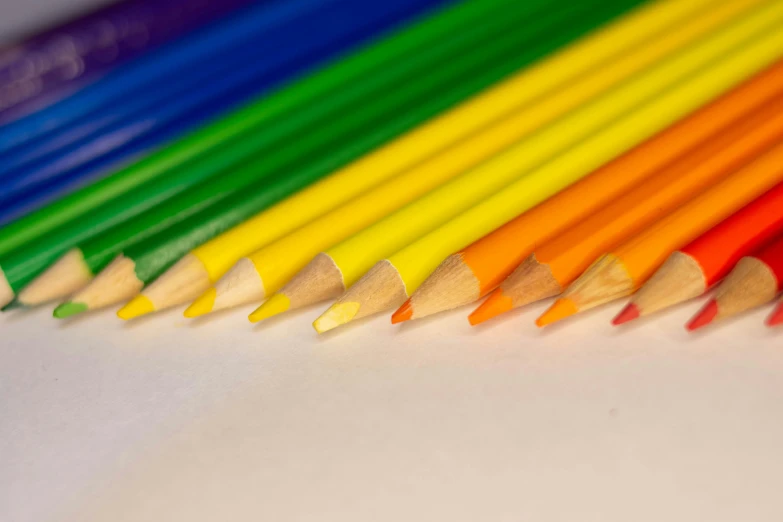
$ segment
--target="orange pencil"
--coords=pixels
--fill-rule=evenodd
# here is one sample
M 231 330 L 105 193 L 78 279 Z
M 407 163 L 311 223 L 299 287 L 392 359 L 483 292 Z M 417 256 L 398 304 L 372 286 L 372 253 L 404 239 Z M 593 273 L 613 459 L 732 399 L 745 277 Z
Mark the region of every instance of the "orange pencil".
M 783 184 L 779 184 L 775 188 L 669 257 L 663 265 L 635 295 L 627 306 L 615 319 L 613 323 L 619 325 L 656 312 L 702 295 L 726 276 L 741 258 L 756 250 L 783 231 Z
M 731 126 L 745 115 L 783 92 L 783 60 L 652 139 L 610 163 L 556 196 L 481 239 L 462 251 L 448 257 L 400 310 L 405 310 L 405 314 L 395 314 L 396 322 L 423 317 L 473 302 L 496 288 L 533 250 L 535 246 L 563 231 L 646 179 L 667 163 L 685 154 L 703 141 Z M 509 302 L 496 313 L 512 308 Z
M 783 238 L 779 238 L 753 255 L 742 258 L 718 289 L 715 296 L 687 325 L 688 331 L 693 331 L 714 323 L 737 315 L 773 301 L 781 289 L 783 282 Z
M 517 307 L 560 294 L 599 256 L 624 242 L 698 195 L 706 189 L 735 172 L 783 139 L 783 96 L 779 96 L 749 114 L 744 118 L 660 170 L 650 178 L 557 237 L 540 246 L 505 280 L 501 286 L 472 316 L 474 323 L 493 314 L 498 309 L 497 302 L 510 300 L 513 306 Z
M 713 226 L 737 211 L 783 180 L 783 143 L 779 143 L 749 164 L 637 236 L 599 259 L 578 279 L 571 285 L 565 293 L 536 323 L 541 327 L 578 313 L 629 295 L 646 282 L 672 252 L 688 243 Z

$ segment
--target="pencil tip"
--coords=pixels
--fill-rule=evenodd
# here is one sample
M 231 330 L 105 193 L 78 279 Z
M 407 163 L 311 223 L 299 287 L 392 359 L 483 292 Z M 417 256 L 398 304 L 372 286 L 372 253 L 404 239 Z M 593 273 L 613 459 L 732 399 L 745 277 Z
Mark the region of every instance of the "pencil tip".
M 615 326 L 619 326 L 638 319 L 641 315 L 640 311 L 637 305 L 633 303 L 630 303 L 613 319 L 612 324 Z
M 340 302 L 334 304 L 313 323 L 313 326 L 318 333 L 322 334 L 352 321 L 359 311 L 361 304 L 354 302 Z
M 560 321 L 578 313 L 579 311 L 577 307 L 573 301 L 567 298 L 560 298 L 546 311 L 537 319 L 536 323 L 538 327 L 544 327 Z
M 686 326 L 687 330 L 693 332 L 710 324 L 714 321 L 718 314 L 719 310 L 717 302 L 713 298 Z
M 149 298 L 143 295 L 138 295 L 117 312 L 118 317 L 124 320 L 129 320 L 155 312 L 155 307 Z
M 211 313 L 213 309 L 216 298 L 217 292 L 215 288 L 211 288 L 194 301 L 191 304 L 183 313 L 184 317 L 189 318 L 196 318 Z
M 783 304 L 778 306 L 775 310 L 770 316 L 767 320 L 767 325 L 771 327 L 779 326 L 779 325 L 783 324 Z
M 252 323 L 256 323 L 265 320 L 283 313 L 289 310 L 291 305 L 290 300 L 285 294 L 277 293 L 273 295 L 264 303 L 249 315 L 249 319 Z
M 53 316 L 58 319 L 65 319 L 85 312 L 88 310 L 88 306 L 86 304 L 78 302 L 65 302 L 55 308 L 53 312 Z
M 21 302 L 18 298 L 16 298 L 1 308 L 0 311 L 5 312 L 11 311 L 17 309 L 29 308 Z
M 514 308 L 512 299 L 504 294 L 502 290 L 499 288 L 492 292 L 486 300 L 468 316 L 469 323 L 473 326 L 480 324 L 509 311 Z
M 411 320 L 413 317 L 413 307 L 409 298 L 392 316 L 391 319 L 392 324 L 397 324 Z

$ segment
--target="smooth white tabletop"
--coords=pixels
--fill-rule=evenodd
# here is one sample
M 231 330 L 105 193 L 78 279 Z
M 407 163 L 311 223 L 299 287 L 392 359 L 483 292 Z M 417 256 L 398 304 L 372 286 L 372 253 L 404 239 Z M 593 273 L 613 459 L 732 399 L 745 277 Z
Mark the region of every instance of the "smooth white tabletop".
M 698 304 L 693 304 L 632 328 L 617 331 L 607 324 L 617 307 L 599 311 L 541 333 L 532 324 L 539 306 L 475 330 L 467 325 L 464 309 L 400 328 L 379 317 L 320 339 L 308 325 L 321 306 L 253 328 L 240 310 L 190 324 L 176 310 L 124 325 L 109 311 L 67 323 L 57 323 L 46 309 L 0 317 L 0 521 L 167 521 L 264 520 L 287 521 L 597 521 L 781 521 L 783 504 L 779 488 L 783 467 L 783 338 L 762 328 L 763 311 L 702 335 L 687 336 L 681 326 Z

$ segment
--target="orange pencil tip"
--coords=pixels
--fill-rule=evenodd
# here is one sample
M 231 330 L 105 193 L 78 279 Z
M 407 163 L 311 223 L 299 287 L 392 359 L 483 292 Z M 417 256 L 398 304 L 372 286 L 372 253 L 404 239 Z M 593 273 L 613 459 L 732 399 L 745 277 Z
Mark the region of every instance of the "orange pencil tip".
M 778 326 L 783 325 L 783 305 L 779 305 L 775 310 L 770 316 L 767 320 L 767 326 L 774 327 Z
M 686 325 L 687 330 L 692 332 L 702 328 L 712 323 L 717 316 L 719 311 L 717 302 L 713 299 Z
M 409 299 L 392 315 L 391 320 L 392 324 L 397 324 L 411 320 L 413 317 L 413 308 Z
M 498 288 L 490 294 L 488 298 L 475 310 L 469 315 L 468 319 L 471 325 L 475 326 L 507 312 L 513 309 L 513 302 L 511 298 L 507 296 Z
M 634 303 L 630 303 L 613 319 L 612 324 L 615 326 L 619 326 L 625 324 L 634 320 L 638 319 L 641 315 L 638 307 Z
M 560 321 L 578 313 L 579 311 L 574 302 L 566 298 L 561 298 L 556 301 L 548 310 L 537 319 L 536 324 L 539 327 L 544 327 Z

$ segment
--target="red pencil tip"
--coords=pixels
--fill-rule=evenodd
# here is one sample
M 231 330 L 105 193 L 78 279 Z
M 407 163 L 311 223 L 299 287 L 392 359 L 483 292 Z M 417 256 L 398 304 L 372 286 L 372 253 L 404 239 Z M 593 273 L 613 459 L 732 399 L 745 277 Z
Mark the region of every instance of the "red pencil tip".
M 639 309 L 634 303 L 630 303 L 613 319 L 612 324 L 615 326 L 619 326 L 635 320 L 639 318 L 641 314 Z
M 783 305 L 779 305 L 767 320 L 767 325 L 771 327 L 779 326 L 783 324 Z
M 687 328 L 691 332 L 704 327 L 712 323 L 716 318 L 719 311 L 717 302 L 713 299 L 688 323 Z
M 392 315 L 391 320 L 392 324 L 397 324 L 411 320 L 413 317 L 413 308 L 409 299 Z

